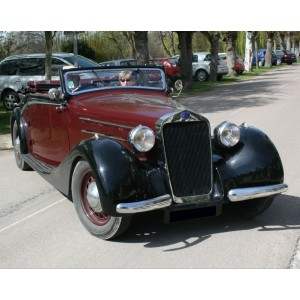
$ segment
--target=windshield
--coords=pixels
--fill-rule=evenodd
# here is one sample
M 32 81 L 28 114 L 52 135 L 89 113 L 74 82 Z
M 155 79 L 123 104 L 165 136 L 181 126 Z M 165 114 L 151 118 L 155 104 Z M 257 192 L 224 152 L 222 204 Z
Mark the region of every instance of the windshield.
M 63 79 L 66 92 L 70 94 L 78 94 L 97 90 L 118 89 L 139 89 L 166 90 L 166 81 L 163 69 L 157 68 L 128 68 L 100 68 L 84 70 L 85 69 L 71 69 L 63 73 Z

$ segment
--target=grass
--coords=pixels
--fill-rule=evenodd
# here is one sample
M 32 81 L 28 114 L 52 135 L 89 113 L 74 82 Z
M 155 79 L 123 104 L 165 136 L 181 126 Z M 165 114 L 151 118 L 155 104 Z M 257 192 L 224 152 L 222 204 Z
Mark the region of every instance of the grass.
M 183 93 L 192 92 L 204 92 L 212 90 L 215 86 L 225 85 L 237 83 L 244 80 L 248 80 L 257 76 L 259 76 L 271 71 L 273 71 L 288 66 L 285 64 L 278 66 L 273 66 L 269 68 L 263 67 L 258 68 L 254 67 L 253 66 L 252 72 L 244 72 L 243 74 L 236 76 L 238 77 L 233 77 L 223 76 L 222 80 L 215 82 L 210 82 L 208 81 L 204 82 L 200 82 L 194 81 L 191 89 L 184 89 Z
M 1 100 L 0 105 L 0 134 L 6 134 L 10 133 L 10 118 L 11 112 L 4 109 L 3 103 Z

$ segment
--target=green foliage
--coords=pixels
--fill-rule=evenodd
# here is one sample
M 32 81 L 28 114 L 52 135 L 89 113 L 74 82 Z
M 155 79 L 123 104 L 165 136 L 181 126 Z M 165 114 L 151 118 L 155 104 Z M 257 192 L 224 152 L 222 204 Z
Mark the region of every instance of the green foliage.
M 78 39 L 77 45 L 78 49 L 78 54 L 84 56 L 93 60 L 95 59 L 96 55 L 95 51 L 84 41 Z M 74 40 L 67 40 L 61 43 L 63 44 L 61 46 L 62 52 L 72 53 L 74 52 L 73 41 Z

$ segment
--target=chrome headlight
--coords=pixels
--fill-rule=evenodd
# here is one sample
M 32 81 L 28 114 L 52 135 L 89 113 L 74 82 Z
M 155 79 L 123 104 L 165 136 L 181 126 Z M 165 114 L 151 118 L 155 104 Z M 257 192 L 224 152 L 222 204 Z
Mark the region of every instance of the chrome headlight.
M 225 121 L 216 127 L 214 131 L 214 136 L 217 141 L 222 145 L 226 147 L 232 147 L 236 145 L 239 142 L 240 138 L 240 131 L 238 127 L 234 124 L 227 121 Z
M 135 128 L 129 133 L 129 143 L 133 146 L 140 152 L 146 152 L 152 149 L 155 143 L 155 137 L 154 133 L 150 128 L 145 126 L 140 125 Z

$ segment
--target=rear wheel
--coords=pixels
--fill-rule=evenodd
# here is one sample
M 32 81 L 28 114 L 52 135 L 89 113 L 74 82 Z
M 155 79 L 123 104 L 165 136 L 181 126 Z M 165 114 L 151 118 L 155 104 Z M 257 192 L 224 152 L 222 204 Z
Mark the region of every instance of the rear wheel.
M 88 231 L 93 235 L 106 240 L 112 239 L 123 233 L 130 225 L 131 217 L 114 217 L 106 214 L 102 208 L 97 186 L 90 167 L 86 161 L 80 161 L 75 167 L 71 186 L 73 202 L 78 216 L 81 222 Z
M 14 108 L 14 104 L 20 102 L 20 99 L 17 93 L 11 90 L 4 93 L 2 99 L 3 99 L 3 103 L 6 110 L 12 110 Z
M 13 143 L 15 159 L 16 163 L 18 167 L 19 168 L 24 171 L 29 170 L 31 170 L 31 168 L 24 160 L 21 155 L 20 145 L 20 141 L 19 132 L 18 126 L 16 121 L 14 121 L 13 128 L 13 135 L 12 140 L 13 138 Z
M 275 196 L 269 196 L 271 197 L 266 197 L 257 199 L 249 200 L 233 203 L 235 208 L 237 209 L 240 216 L 245 219 L 256 217 L 266 211 L 270 206 L 273 203 Z
M 203 82 L 208 80 L 208 73 L 204 70 L 198 70 L 196 73 L 195 77 L 197 81 Z

